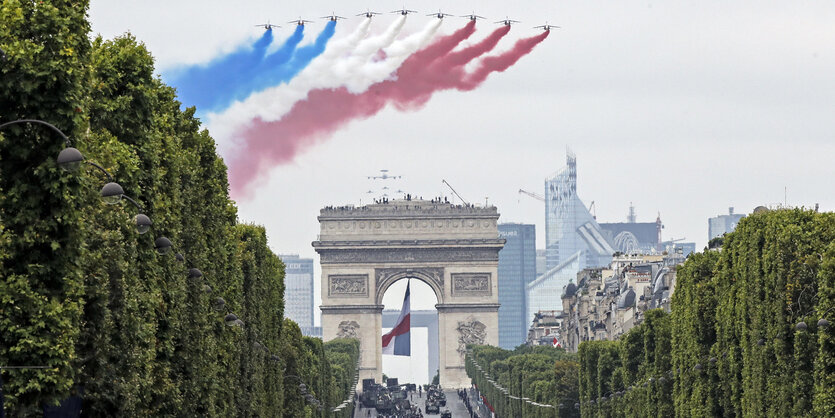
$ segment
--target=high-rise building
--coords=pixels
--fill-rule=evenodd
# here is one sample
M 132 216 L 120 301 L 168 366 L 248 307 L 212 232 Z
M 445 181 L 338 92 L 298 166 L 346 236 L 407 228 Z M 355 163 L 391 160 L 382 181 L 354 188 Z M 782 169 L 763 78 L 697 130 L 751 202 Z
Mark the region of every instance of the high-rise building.
M 528 285 L 528 320 L 532 318 L 533 313 L 542 310 L 560 310 L 562 303 L 560 296 L 563 287 L 576 276 L 577 272 L 587 268 L 605 266 L 609 264 L 615 251 L 610 243 L 603 234 L 600 226 L 577 194 L 577 181 L 576 158 L 572 152 L 567 151 L 567 166 L 545 181 L 546 272 Z
M 499 307 L 499 346 L 506 349 L 512 349 L 525 342 L 530 319 L 527 315 L 527 303 L 526 286 L 536 278 L 535 224 L 515 224 L 507 223 L 498 225 L 499 236 L 506 239 L 505 246 L 499 252 L 498 275 Z
M 577 194 L 577 181 L 576 156 L 568 150 L 566 167 L 545 181 L 546 270 L 550 270 L 573 257 L 575 253 L 580 252 L 581 269 L 608 265 L 615 251 L 603 235 L 599 225 Z
M 708 240 L 718 237 L 720 237 L 726 233 L 732 232 L 741 218 L 745 217 L 745 214 L 734 214 L 734 207 L 729 207 L 729 213 L 726 215 L 720 215 L 709 219 L 709 235 Z
M 314 286 L 313 259 L 301 258 L 297 255 L 278 255 L 285 265 L 285 293 L 284 297 L 285 303 L 285 317 L 295 321 L 300 327 L 303 334 L 312 336 L 314 332 Z
M 536 249 L 536 277 L 538 277 L 545 273 L 546 269 L 546 249 Z

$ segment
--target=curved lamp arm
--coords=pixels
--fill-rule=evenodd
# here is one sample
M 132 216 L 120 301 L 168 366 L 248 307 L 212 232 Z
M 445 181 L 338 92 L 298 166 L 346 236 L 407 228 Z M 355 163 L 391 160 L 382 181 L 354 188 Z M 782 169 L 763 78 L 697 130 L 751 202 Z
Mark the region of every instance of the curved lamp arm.
M 41 120 L 33 119 L 21 119 L 0 124 L 0 129 L 14 124 L 29 123 L 41 124 L 50 128 L 61 136 L 64 140 L 67 146 L 71 145 L 69 138 L 59 129 L 55 126 L 47 122 Z

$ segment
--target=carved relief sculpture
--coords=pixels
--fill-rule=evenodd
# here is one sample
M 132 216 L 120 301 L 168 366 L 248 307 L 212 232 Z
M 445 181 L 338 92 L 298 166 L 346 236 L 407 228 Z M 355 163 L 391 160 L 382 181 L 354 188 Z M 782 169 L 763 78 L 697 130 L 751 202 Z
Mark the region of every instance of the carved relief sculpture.
M 477 320 L 473 319 L 466 322 L 459 321 L 456 329 L 459 331 L 459 336 L 458 340 L 459 344 L 457 351 L 462 357 L 466 354 L 467 344 L 483 344 L 486 337 L 486 325 Z
M 357 331 L 361 326 L 355 321 L 342 321 L 338 327 L 337 338 L 346 338 L 359 339 Z
M 491 273 L 459 273 L 451 275 L 452 281 L 452 294 L 456 296 L 470 296 L 491 295 L 492 293 L 490 280 L 491 278 Z
M 338 296 L 368 296 L 368 275 L 328 275 L 329 283 L 329 295 Z

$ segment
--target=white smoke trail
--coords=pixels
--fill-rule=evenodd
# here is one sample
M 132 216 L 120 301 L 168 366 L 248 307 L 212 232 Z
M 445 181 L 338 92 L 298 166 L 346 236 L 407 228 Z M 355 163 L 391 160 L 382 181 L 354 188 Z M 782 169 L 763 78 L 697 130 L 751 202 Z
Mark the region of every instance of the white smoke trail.
M 227 158 L 234 145 L 235 133 L 257 116 L 266 121 L 278 120 L 298 101 L 304 99 L 311 90 L 347 86 L 351 92 L 362 92 L 372 84 L 384 80 L 396 71 L 406 58 L 426 44 L 440 27 L 441 19 L 435 19 L 418 32 L 400 40 L 395 40 L 405 23 L 405 16 L 401 16 L 380 35 L 362 40 L 358 33 L 367 33 L 369 19 L 365 20 L 344 42 L 336 42 L 329 44 L 323 54 L 318 57 L 296 77 L 287 84 L 276 86 L 252 95 L 242 102 L 236 102 L 222 113 L 208 115 L 208 127 L 213 136 L 218 142 L 222 155 Z M 371 59 L 382 49 L 385 53 L 385 58 L 376 62 Z

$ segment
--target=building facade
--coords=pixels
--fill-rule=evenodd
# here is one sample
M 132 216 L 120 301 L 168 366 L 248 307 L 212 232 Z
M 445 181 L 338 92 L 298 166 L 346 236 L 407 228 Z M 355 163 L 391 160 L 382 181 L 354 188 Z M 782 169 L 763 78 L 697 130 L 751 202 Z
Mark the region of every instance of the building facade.
M 566 286 L 562 295 L 562 310 L 560 340 L 566 350 L 576 352 L 580 343 L 584 341 L 615 340 L 643 321 L 645 310 L 660 308 L 670 311 L 670 299 L 675 287 L 676 268 L 685 260 L 679 252 L 666 255 L 625 255 L 616 257 L 608 267 L 585 269 L 577 274 L 577 281 Z
M 507 223 L 498 225 L 499 236 L 507 241 L 499 253 L 498 276 L 499 304 L 499 346 L 506 349 L 512 349 L 525 342 L 527 330 L 530 319 L 527 315 L 527 299 L 526 286 L 536 278 L 535 224 L 515 224 Z
M 278 255 L 285 265 L 285 317 L 298 323 L 304 335 L 314 336 L 314 284 L 313 259 L 302 258 L 294 254 Z
M 708 222 L 709 232 L 708 240 L 722 236 L 726 233 L 732 232 L 741 218 L 745 217 L 745 214 L 734 214 L 734 207 L 729 207 L 729 213 L 726 215 L 720 215 L 715 217 L 709 218 Z

